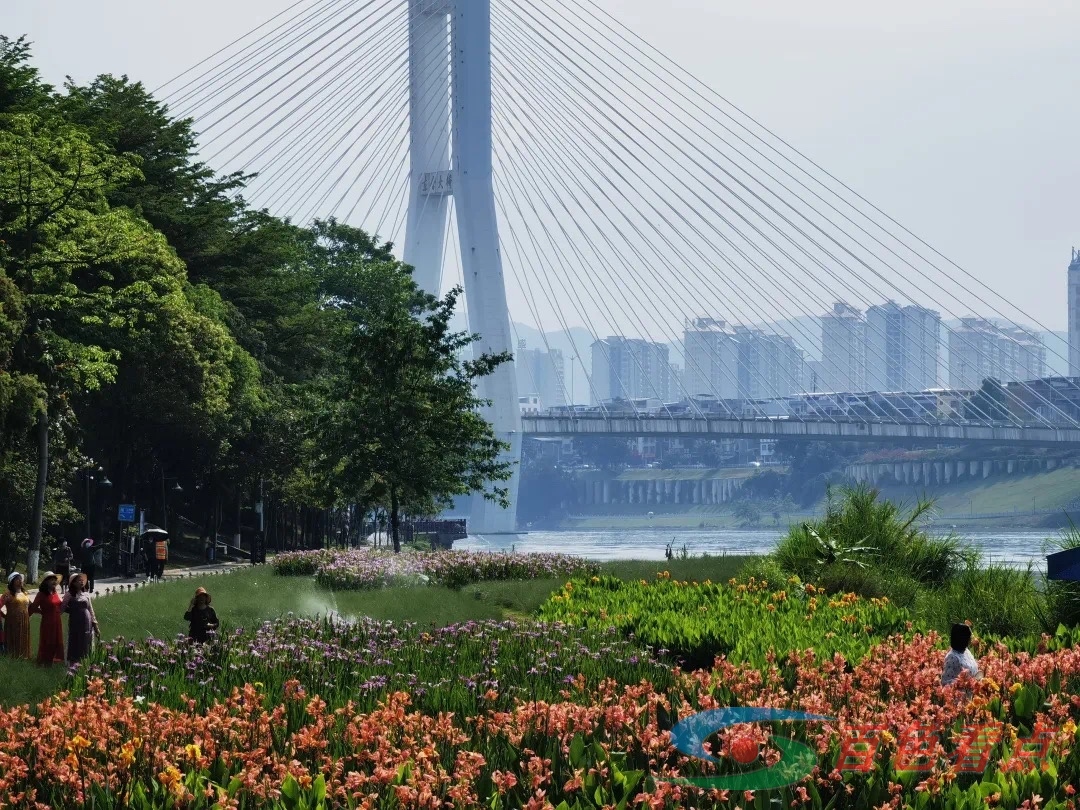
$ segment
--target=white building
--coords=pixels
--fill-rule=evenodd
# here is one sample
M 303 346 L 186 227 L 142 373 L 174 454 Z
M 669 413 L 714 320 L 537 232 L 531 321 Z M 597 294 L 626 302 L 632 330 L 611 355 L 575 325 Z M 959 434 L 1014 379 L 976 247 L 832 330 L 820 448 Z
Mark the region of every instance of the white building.
M 665 344 L 620 336 L 610 336 L 592 344 L 592 391 L 594 405 L 613 400 L 626 400 L 651 397 L 663 400 L 669 396 L 671 367 L 669 359 L 669 347 Z
M 733 399 L 738 397 L 738 381 L 736 371 L 738 360 L 738 345 L 735 339 L 735 332 L 723 320 L 701 317 L 689 322 L 684 331 L 684 346 L 685 368 L 683 374 L 684 387 L 688 396 L 704 396 L 709 395 L 722 399 Z
M 993 378 L 1003 383 L 1040 379 L 1046 375 L 1046 348 L 1029 330 L 1008 326 L 1002 327 L 989 320 L 976 317 L 964 317 L 959 327 L 949 330 L 949 383 L 951 388 L 978 390 L 985 379 Z
M 822 315 L 822 358 L 816 390 L 834 392 L 860 392 L 866 390 L 866 354 L 867 324 L 862 312 L 844 302 L 836 302 L 831 312 Z
M 868 391 L 919 391 L 937 386 L 940 327 L 940 313 L 919 306 L 911 305 L 902 307 L 892 300 L 884 304 L 868 307 L 866 314 L 866 387 Z
M 806 365 L 804 354 L 790 337 L 741 326 L 730 327 L 725 321 L 711 318 L 696 318 L 684 330 L 684 353 L 687 361 L 684 375 L 686 391 L 693 397 L 711 396 L 721 400 L 755 400 L 786 396 L 803 391 L 806 375 Z
M 546 409 L 567 403 L 565 384 L 565 366 L 562 351 L 555 349 L 548 351 L 538 349 L 528 349 L 525 340 L 519 340 L 515 361 L 518 391 L 539 398 L 539 408 Z

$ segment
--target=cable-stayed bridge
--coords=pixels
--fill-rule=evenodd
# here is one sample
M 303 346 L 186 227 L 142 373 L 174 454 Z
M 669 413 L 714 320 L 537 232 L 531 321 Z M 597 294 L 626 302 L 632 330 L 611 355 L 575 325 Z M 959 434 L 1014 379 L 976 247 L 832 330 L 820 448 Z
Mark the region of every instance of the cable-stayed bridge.
M 158 90 L 176 115 L 195 118 L 203 159 L 216 169 L 258 173 L 244 193 L 250 203 L 300 223 L 334 217 L 391 241 L 427 290 L 463 284 L 469 327 L 480 335 L 479 351 L 515 351 L 518 342 L 513 318 L 538 330 L 550 359 L 557 356 L 547 337 L 555 331 L 569 336 L 572 365 L 589 357 L 588 400 L 600 406 L 599 417 L 520 416 L 518 375 L 508 364 L 482 382 L 488 417 L 516 457 L 524 434 L 800 437 L 996 444 L 1072 444 L 1078 441 L 1080 421 L 1060 387 L 1028 379 L 1032 347 L 1046 327 L 931 246 L 589 0 L 306 0 L 249 32 Z M 775 419 L 754 404 L 818 391 L 818 377 L 839 381 L 849 390 L 921 391 L 939 386 L 945 354 L 976 390 L 983 378 L 1002 377 L 1009 385 L 966 398 L 962 416 L 915 417 L 917 393 L 891 398 L 885 412 L 859 418 L 821 410 Z M 473 531 L 513 531 L 515 512 L 480 503 L 472 518 Z M 702 396 L 747 402 L 749 417 L 717 417 L 695 405 Z M 820 339 L 812 325 L 831 310 L 839 320 L 818 361 L 805 355 Z M 642 398 L 688 403 L 693 413 L 641 413 L 633 403 Z M 995 321 L 992 330 L 945 327 L 974 311 Z M 630 402 L 631 416 L 608 414 L 605 401 Z

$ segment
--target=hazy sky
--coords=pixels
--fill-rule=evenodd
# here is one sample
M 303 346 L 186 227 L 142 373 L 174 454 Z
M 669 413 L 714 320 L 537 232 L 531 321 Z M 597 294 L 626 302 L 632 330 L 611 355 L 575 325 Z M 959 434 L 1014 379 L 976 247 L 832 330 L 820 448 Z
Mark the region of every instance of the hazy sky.
M 749 0 L 717 2 L 698 0 L 599 0 L 618 18 L 951 258 L 1051 328 L 1065 328 L 1065 273 L 1071 247 L 1080 243 L 1080 44 L 1080 4 L 1074 0 L 908 0 L 902 4 L 851 0 Z M 91 0 L 0 0 L 4 10 L 2 29 L 8 35 L 28 34 L 35 44 L 36 61 L 48 80 L 59 83 L 67 73 L 82 82 L 101 72 L 126 73 L 153 88 L 289 5 L 288 0 Z

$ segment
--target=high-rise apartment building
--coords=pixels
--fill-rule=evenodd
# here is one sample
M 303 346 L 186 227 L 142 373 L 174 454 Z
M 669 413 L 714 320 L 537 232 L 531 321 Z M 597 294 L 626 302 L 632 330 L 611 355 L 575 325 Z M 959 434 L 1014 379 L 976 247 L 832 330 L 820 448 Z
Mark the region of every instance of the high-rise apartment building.
M 1069 346 L 1069 376 L 1074 377 L 1080 376 L 1080 250 L 1072 249 L 1071 260 L 1068 271 L 1068 324 Z
M 984 319 L 973 317 L 964 317 L 959 328 L 949 329 L 949 386 L 954 389 L 965 390 L 975 390 L 981 387 L 983 381 L 994 376 L 997 369 L 997 347 L 998 335 L 992 324 Z
M 684 330 L 684 353 L 686 361 L 684 376 L 686 393 L 696 396 L 709 395 L 722 399 L 767 399 L 803 392 L 807 368 L 803 353 L 789 337 L 741 326 L 730 327 L 725 321 L 711 318 L 695 318 Z
M 836 302 L 831 311 L 822 315 L 822 359 L 818 368 L 817 390 L 831 392 L 860 392 L 866 390 L 866 343 L 867 335 L 866 320 L 860 310 L 842 302 Z
M 804 354 L 790 337 L 742 327 L 735 327 L 735 336 L 738 352 L 737 378 L 739 391 L 738 396 L 743 399 L 767 399 L 787 396 L 804 391 L 805 364 Z
M 685 366 L 683 378 L 687 396 L 713 396 L 723 399 L 737 399 L 739 387 L 736 370 L 738 362 L 738 344 L 735 339 L 735 331 L 722 320 L 703 317 L 689 321 L 684 331 L 684 350 Z
M 1008 326 L 1002 327 L 986 319 L 974 317 L 964 317 L 959 327 L 949 330 L 949 386 L 955 389 L 975 390 L 981 387 L 984 380 L 991 378 L 1003 383 L 1038 379 L 1046 375 L 1046 349 L 1040 340 L 1026 330 Z
M 872 391 L 917 391 L 938 386 L 938 344 L 940 333 L 940 316 L 937 312 L 915 305 L 901 306 L 892 300 L 884 304 L 868 307 L 866 314 L 866 388 Z
M 670 394 L 671 365 L 669 359 L 669 347 L 665 344 L 620 336 L 611 336 L 592 343 L 592 396 L 593 404 L 619 399 L 655 398 L 665 400 Z
M 939 383 L 939 363 L 941 331 L 941 318 L 938 312 L 919 306 L 908 306 L 904 308 L 905 326 L 904 386 L 902 390 L 917 391 L 938 387 Z
M 999 346 L 1001 371 L 1000 381 L 1027 381 L 1039 379 L 1047 376 L 1046 346 L 1031 330 L 1013 328 L 1004 330 Z
M 567 404 L 565 384 L 565 366 L 562 351 L 555 349 L 546 351 L 541 349 L 528 349 L 525 340 L 519 340 L 515 361 L 518 389 L 523 395 L 534 394 L 539 400 L 539 407 L 545 409 L 559 405 Z

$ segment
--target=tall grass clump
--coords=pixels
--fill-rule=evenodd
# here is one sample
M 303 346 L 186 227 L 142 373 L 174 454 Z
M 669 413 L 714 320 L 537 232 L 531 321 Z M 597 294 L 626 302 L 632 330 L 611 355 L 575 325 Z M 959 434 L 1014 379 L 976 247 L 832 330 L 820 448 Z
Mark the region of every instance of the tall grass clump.
M 916 613 L 932 626 L 945 629 L 955 623 L 970 621 L 981 636 L 1003 636 L 1022 637 L 1039 633 L 1046 629 L 1045 597 L 1040 591 L 1032 568 L 1019 569 L 996 563 L 984 565 L 972 560 L 950 581 L 939 589 L 920 593 L 916 603 Z
M 941 588 L 950 582 L 963 570 L 978 559 L 977 553 L 964 549 L 956 536 L 932 537 L 922 528 L 922 521 L 933 509 L 934 501 L 922 498 L 910 509 L 879 497 L 878 490 L 862 485 L 828 490 L 825 514 L 821 519 L 794 526 L 780 542 L 774 556 L 781 569 L 806 581 L 818 582 L 831 591 L 851 591 L 867 596 L 888 596 L 899 601 L 909 601 L 920 590 Z
M 1058 620 L 1070 626 L 1080 621 L 1080 588 L 1064 582 L 1051 596 L 1041 591 L 1034 572 L 996 564 L 986 565 L 979 551 L 964 547 L 957 536 L 933 537 L 923 529 L 923 521 L 933 509 L 934 501 L 921 498 L 910 508 L 880 498 L 877 490 L 863 485 L 829 490 L 824 518 L 793 527 L 780 542 L 773 558 L 780 570 L 814 583 L 830 593 L 854 593 L 867 598 L 886 597 L 900 606 L 911 608 L 916 617 L 943 631 L 956 622 L 970 621 L 981 634 L 1023 636 L 1057 628 Z M 1061 541 L 1080 546 L 1080 530 L 1075 530 Z

